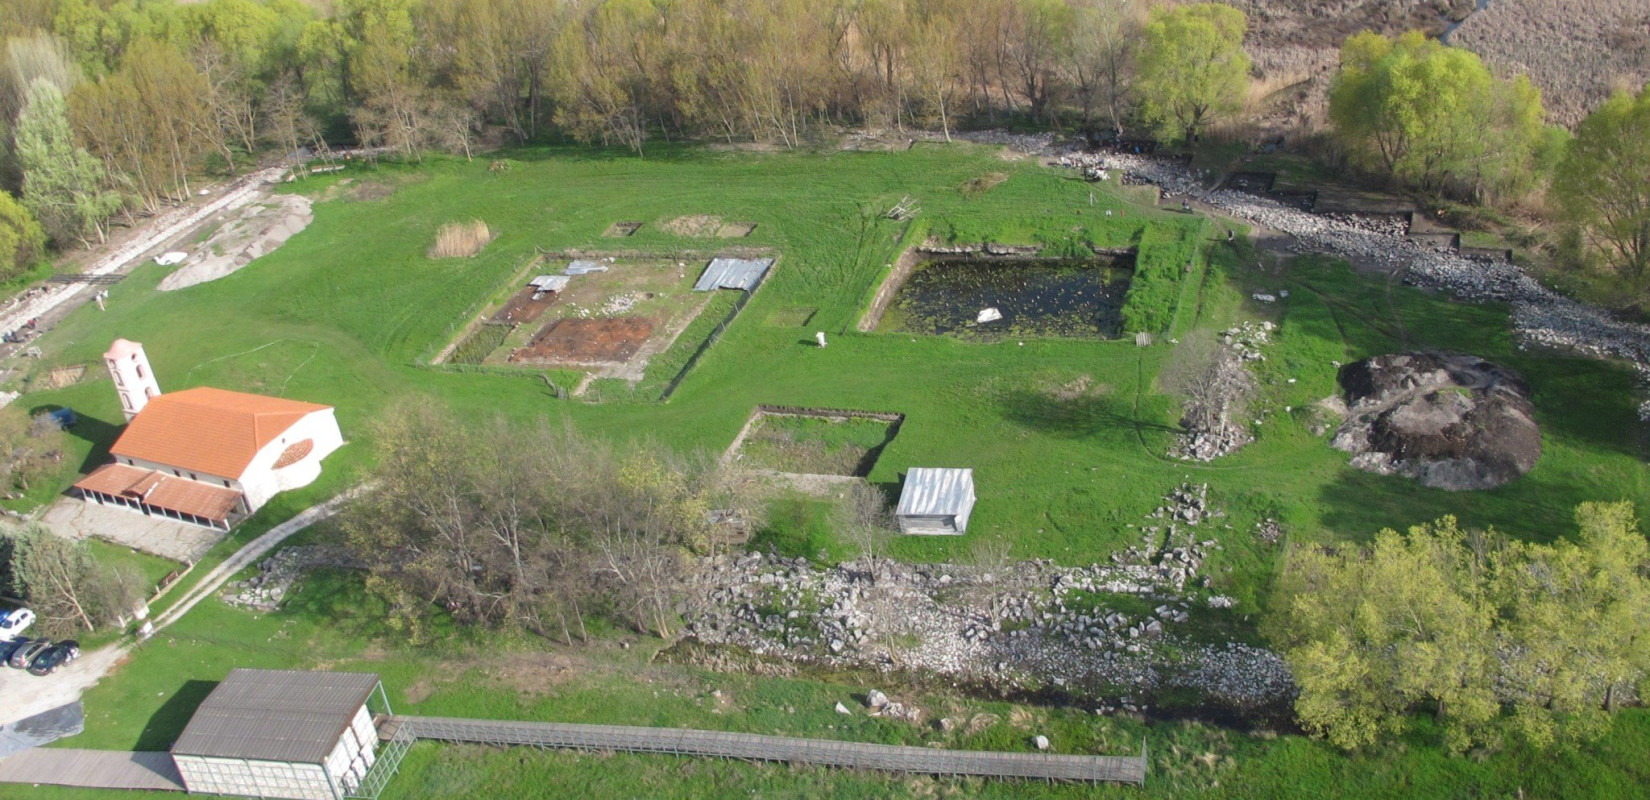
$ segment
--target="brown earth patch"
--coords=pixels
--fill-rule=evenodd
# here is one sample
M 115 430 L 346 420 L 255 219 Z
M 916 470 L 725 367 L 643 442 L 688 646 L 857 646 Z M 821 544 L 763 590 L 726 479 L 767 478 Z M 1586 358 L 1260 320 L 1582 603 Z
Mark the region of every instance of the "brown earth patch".
M 604 237 L 613 238 L 627 237 L 633 235 L 642 227 L 644 223 L 639 221 L 620 221 L 612 224 L 603 234 Z
M 547 324 L 528 345 L 515 351 L 508 360 L 515 363 L 563 363 L 584 364 L 625 362 L 635 355 L 652 334 L 655 321 L 642 317 L 620 317 L 608 319 L 560 319 Z
M 560 293 L 552 292 L 539 292 L 532 287 L 526 287 L 517 293 L 491 317 L 491 322 L 502 324 L 524 324 L 533 322 L 557 301 Z
M 485 666 L 485 673 L 491 681 L 525 695 L 541 695 L 551 693 L 555 688 L 565 684 L 580 675 L 582 665 L 567 656 L 556 653 L 536 652 L 513 654 Z
M 726 223 L 719 228 L 716 234 L 717 238 L 744 238 L 752 234 L 757 227 L 756 223 L 742 222 Z
M 86 365 L 72 365 L 53 369 L 44 376 L 44 388 L 51 389 L 60 389 L 77 383 L 84 377 L 87 371 Z

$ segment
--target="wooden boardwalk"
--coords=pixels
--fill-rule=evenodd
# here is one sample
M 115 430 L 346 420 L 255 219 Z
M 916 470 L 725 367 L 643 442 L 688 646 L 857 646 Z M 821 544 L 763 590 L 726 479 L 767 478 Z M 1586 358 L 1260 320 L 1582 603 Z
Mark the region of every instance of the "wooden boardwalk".
M 56 785 L 87 788 L 184 791 L 185 787 L 169 752 L 139 752 L 41 748 L 34 748 L 0 759 L 0 783 Z
M 396 715 L 388 720 L 387 729 L 409 728 L 416 738 L 450 742 L 677 755 L 808 764 L 818 766 L 926 774 L 1068 781 L 1144 784 L 1146 769 L 1145 755 L 1124 757 L 950 750 L 701 730 L 539 722 L 517 722 Z

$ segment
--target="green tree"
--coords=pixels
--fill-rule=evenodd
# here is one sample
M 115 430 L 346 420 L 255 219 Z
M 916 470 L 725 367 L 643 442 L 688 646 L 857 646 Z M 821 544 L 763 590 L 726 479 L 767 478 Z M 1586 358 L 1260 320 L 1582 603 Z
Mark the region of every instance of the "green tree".
M 40 226 L 24 206 L 7 192 L 0 190 L 0 280 L 8 279 L 30 268 L 43 256 L 46 237 Z
M 1296 709 L 1304 726 L 1346 749 L 1362 748 L 1407 728 L 1413 709 L 1429 704 L 1446 729 L 1446 742 L 1454 749 L 1464 749 L 1500 711 L 1494 692 L 1493 610 L 1473 576 L 1476 567 L 1454 518 L 1446 518 L 1433 525 L 1414 527 L 1405 535 L 1389 530 L 1380 532 L 1369 549 L 1348 548 L 1335 553 L 1308 547 L 1291 554 L 1278 586 L 1283 609 L 1269 627 L 1273 640 L 1283 647 L 1301 690 Z
M 1643 689 L 1650 666 L 1650 585 L 1646 578 L 1650 551 L 1630 503 L 1587 503 L 1576 510 L 1580 542 L 1549 545 L 1512 545 L 1495 559 L 1491 585 L 1502 619 L 1503 682 L 1516 704 L 1515 729 L 1537 746 L 1595 736 L 1606 730 L 1612 713 L 1623 698 Z
M 1540 94 L 1523 75 L 1510 81 L 1496 80 L 1475 53 L 1441 44 L 1415 32 L 1393 39 L 1367 32 L 1349 38 L 1342 48 L 1341 67 L 1330 93 L 1330 119 L 1338 139 L 1354 159 L 1399 181 L 1429 191 L 1453 190 L 1480 200 L 1488 195 L 1529 189 L 1545 134 Z
M 189 179 L 209 141 L 204 134 L 211 123 L 204 101 L 209 92 L 206 80 L 177 48 L 152 39 L 133 41 L 117 71 L 93 83 L 82 83 L 69 97 L 69 120 L 90 151 L 101 157 L 112 174 L 131 187 L 149 211 L 158 211 L 163 200 L 190 195 Z
M 1650 266 L 1650 85 L 1635 96 L 1620 92 L 1581 122 L 1554 181 L 1554 191 L 1566 217 L 1618 275 L 1630 282 L 1635 290 L 1642 291 Z
M 1208 123 L 1241 111 L 1249 83 L 1250 59 L 1241 46 L 1248 24 L 1242 12 L 1224 4 L 1208 3 L 1155 12 L 1146 26 L 1138 58 L 1137 88 L 1142 100 L 1142 117 L 1158 127 L 1161 136 L 1173 140 L 1194 141 Z
M 33 526 L 5 535 L 12 588 L 27 600 L 38 616 L 41 632 L 54 636 L 72 635 L 76 631 L 91 631 L 102 625 L 116 623 L 142 601 L 145 589 L 141 575 L 133 568 L 117 569 L 99 562 L 84 542 L 66 539 Z
M 17 157 L 23 174 L 23 202 L 40 222 L 47 234 L 61 246 L 73 241 L 86 242 L 93 233 L 101 243 L 105 237 L 105 223 L 121 206 L 119 194 L 105 188 L 106 172 L 98 159 L 75 144 L 67 115 L 66 101 L 56 85 L 46 80 L 37 80 L 30 90 L 15 133 Z
M 1415 711 L 1429 708 L 1442 720 L 1446 746 L 1454 750 L 1499 738 L 1502 724 L 1538 748 L 1604 733 L 1620 700 L 1650 688 L 1650 551 L 1629 503 L 1589 504 L 1578 507 L 1579 541 L 1544 544 L 1509 542 L 1491 532 L 1473 535 L 1460 530 L 1452 517 L 1411 529 L 1406 536 L 1383 530 L 1369 547 L 1304 548 L 1291 552 L 1276 585 L 1275 604 L 1263 627 L 1292 665 L 1300 693 L 1295 709 L 1305 727 L 1344 748 L 1360 748 L 1409 729 Z

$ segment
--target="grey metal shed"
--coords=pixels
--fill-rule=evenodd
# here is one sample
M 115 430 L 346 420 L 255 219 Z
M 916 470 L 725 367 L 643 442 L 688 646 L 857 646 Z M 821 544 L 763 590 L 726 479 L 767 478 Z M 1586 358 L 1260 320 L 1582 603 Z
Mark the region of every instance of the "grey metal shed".
M 902 533 L 920 535 L 959 535 L 965 533 L 976 498 L 971 469 L 927 468 L 912 468 L 907 473 L 895 515 Z
M 376 695 L 386 715 L 390 710 L 377 674 L 235 668 L 200 705 L 170 751 L 188 792 L 302 800 L 336 800 L 355 795 L 374 765 L 379 736 L 367 703 Z
M 774 262 L 774 258 L 750 259 L 742 259 L 717 257 L 711 261 L 694 287 L 694 291 L 712 291 L 718 289 L 732 289 L 748 291 L 754 291 Z

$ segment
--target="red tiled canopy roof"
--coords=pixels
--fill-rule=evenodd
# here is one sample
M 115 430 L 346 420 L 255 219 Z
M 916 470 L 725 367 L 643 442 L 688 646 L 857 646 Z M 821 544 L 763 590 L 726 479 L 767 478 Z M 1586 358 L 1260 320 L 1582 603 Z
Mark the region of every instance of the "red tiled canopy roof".
M 75 484 L 76 489 L 140 501 L 148 505 L 223 523 L 237 506 L 242 495 L 234 490 L 122 464 L 109 464 L 100 467 Z

